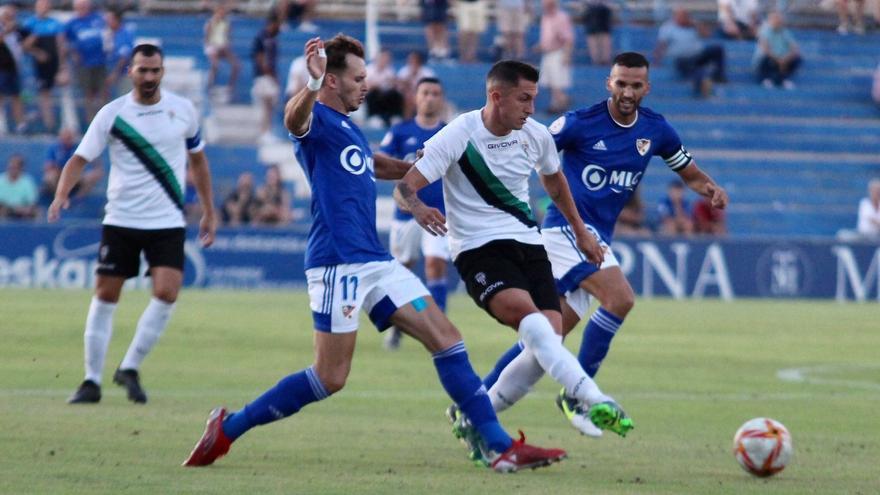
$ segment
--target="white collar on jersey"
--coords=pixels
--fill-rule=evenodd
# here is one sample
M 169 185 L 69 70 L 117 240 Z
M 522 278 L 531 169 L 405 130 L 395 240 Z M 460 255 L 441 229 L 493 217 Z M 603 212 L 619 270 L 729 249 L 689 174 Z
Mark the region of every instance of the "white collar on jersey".
M 634 126 L 638 120 L 639 115 L 638 112 L 638 108 L 636 111 L 636 116 L 632 123 L 628 124 L 623 124 L 615 120 L 611 111 L 610 112 L 611 99 L 610 96 L 605 104 L 609 107 L 608 110 L 609 115 L 613 122 L 617 125 L 624 128 L 629 128 Z

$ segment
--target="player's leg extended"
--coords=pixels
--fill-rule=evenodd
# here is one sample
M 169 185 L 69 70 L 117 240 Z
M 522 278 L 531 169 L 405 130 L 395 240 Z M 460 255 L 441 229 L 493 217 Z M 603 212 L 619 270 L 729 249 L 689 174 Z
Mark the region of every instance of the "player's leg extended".
M 579 361 L 588 375 L 594 378 L 610 348 L 610 344 L 624 320 L 634 305 L 634 292 L 618 265 L 602 269 L 580 282 L 580 287 L 598 299 L 601 305 L 591 316 L 585 329 L 578 356 Z

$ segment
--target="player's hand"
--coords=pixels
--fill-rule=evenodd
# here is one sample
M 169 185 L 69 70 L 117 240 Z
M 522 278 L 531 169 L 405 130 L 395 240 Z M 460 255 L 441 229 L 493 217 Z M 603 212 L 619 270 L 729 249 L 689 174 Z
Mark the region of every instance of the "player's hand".
M 711 202 L 711 206 L 718 209 L 723 209 L 727 206 L 729 199 L 726 192 L 723 187 L 711 183 L 706 184 L 706 192 Z
M 305 48 L 305 53 L 308 72 L 313 79 L 319 79 L 326 73 L 327 59 L 324 50 L 324 44 L 320 37 L 316 37 L 307 41 Z
M 55 222 L 60 219 L 60 211 L 63 209 L 68 209 L 70 203 L 68 198 L 61 199 L 56 197 L 50 205 L 47 211 L 47 218 L 48 222 Z
M 437 236 L 444 236 L 447 232 L 447 228 L 445 224 L 445 216 L 437 209 L 422 205 L 411 212 L 419 225 L 432 235 Z
M 217 224 L 216 217 L 212 214 L 206 214 L 201 217 L 199 228 L 199 240 L 202 247 L 208 247 L 212 245 L 215 239 Z
M 576 244 L 578 248 L 586 257 L 589 262 L 598 266 L 599 266 L 603 263 L 604 259 L 605 250 L 594 235 L 588 233 L 585 235 L 576 236 Z

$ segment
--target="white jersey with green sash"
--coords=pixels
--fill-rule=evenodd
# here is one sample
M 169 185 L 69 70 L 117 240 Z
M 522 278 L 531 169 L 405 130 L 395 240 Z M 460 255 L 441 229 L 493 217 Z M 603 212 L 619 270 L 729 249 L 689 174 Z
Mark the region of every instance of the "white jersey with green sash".
M 122 96 L 104 106 L 94 118 L 75 153 L 88 161 L 95 160 L 109 144 L 110 168 L 104 224 L 146 230 L 184 227 L 184 190 L 188 153 L 200 152 L 204 146 L 200 136 L 198 115 L 191 101 L 162 89 L 160 102 L 152 105 L 143 105 L 135 102 L 132 92 Z
M 544 125 L 528 117 L 521 130 L 514 130 L 504 136 L 496 136 L 486 129 L 479 109 L 460 115 L 425 143 L 424 156 L 414 165 L 430 183 L 443 178 L 450 252 L 454 260 L 461 252 L 479 247 L 494 240 L 504 239 L 539 245 L 542 241 L 534 216 L 529 206 L 529 177 L 532 171 L 547 175 L 556 173 L 560 168 L 560 162 L 552 136 Z

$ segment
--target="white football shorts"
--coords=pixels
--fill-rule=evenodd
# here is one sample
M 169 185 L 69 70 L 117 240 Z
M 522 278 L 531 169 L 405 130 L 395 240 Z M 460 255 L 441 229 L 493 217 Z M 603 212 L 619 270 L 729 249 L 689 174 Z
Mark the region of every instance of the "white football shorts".
M 443 236 L 433 236 L 422 228 L 415 219 L 403 220 L 394 219 L 392 223 L 390 233 L 390 251 L 393 256 L 402 263 L 407 264 L 418 261 L 422 255 L 426 257 L 435 257 L 449 260 L 450 256 L 447 237 Z

